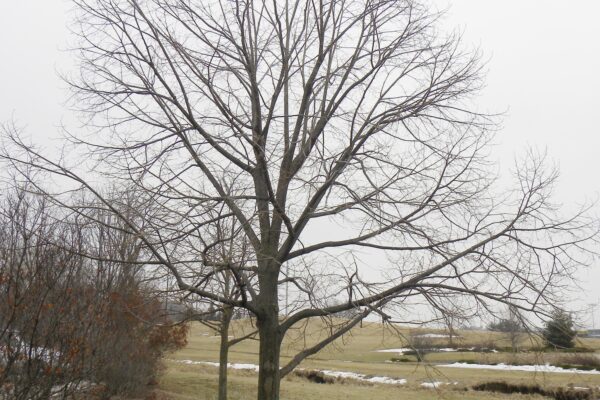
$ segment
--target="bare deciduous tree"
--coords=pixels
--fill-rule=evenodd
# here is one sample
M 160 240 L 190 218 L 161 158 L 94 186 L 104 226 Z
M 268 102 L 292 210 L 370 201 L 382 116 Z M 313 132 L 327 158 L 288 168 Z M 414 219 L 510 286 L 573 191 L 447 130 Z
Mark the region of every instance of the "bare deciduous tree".
M 510 342 L 512 351 L 516 353 L 519 349 L 519 342 L 529 331 L 529 330 L 518 310 L 513 306 L 508 306 L 506 314 L 507 316 L 489 325 L 489 330 L 501 332 L 506 334 Z
M 580 260 L 575 258 L 596 232 L 582 214 L 561 219 L 549 197 L 556 174 L 533 154 L 518 168 L 514 190 L 495 193 L 486 156 L 494 121 L 475 111 L 471 100 L 482 84 L 477 54 L 463 50 L 458 35 L 444 35 L 435 28 L 438 16 L 414 0 L 291 1 L 287 2 L 204 0 L 76 0 L 80 25 L 80 76 L 71 79 L 77 103 L 87 116 L 93 135 L 73 135 L 71 140 L 89 150 L 89 160 L 96 160 L 93 175 L 52 160 L 6 129 L 11 146 L 1 157 L 15 165 L 34 165 L 70 179 L 99 198 L 104 209 L 124 221 L 128 232 L 140 238 L 146 250 L 145 264 L 170 273 L 180 289 L 227 306 L 248 309 L 256 318 L 260 337 L 258 399 L 279 399 L 279 380 L 303 360 L 352 328 L 372 311 L 387 319 L 410 320 L 410 305 L 424 303 L 435 307 L 440 301 L 466 296 L 474 308 L 487 309 L 490 302 L 508 303 L 525 311 L 542 311 L 556 301 L 553 295 Z M 212 280 L 216 266 L 207 258 L 202 238 L 221 221 L 232 217 L 243 231 L 236 240 L 247 244 L 252 270 L 235 261 L 226 265 L 240 293 L 236 300 L 215 290 Z M 361 310 L 320 342 L 304 350 L 281 368 L 280 345 L 288 330 L 309 317 L 325 317 L 351 309 Z M 94 175 L 133 184 L 149 211 L 135 217 L 144 221 L 143 227 L 120 211 L 98 188 Z M 292 289 L 281 311 L 283 285 Z
M 214 214 L 213 218 L 215 222 L 205 234 L 199 238 L 202 243 L 204 264 L 209 265 L 213 268 L 212 272 L 203 277 L 204 282 L 196 286 L 200 287 L 210 283 L 212 292 L 234 301 L 239 301 L 241 297 L 241 285 L 233 273 L 240 271 L 248 272 L 250 282 L 256 269 L 256 261 L 248 257 L 254 253 L 248 251 L 248 243 L 243 238 L 243 230 L 234 216 L 227 218 L 223 217 L 224 212 L 222 208 L 207 211 Z M 231 323 L 235 316 L 236 307 L 231 304 L 223 304 L 215 301 L 208 299 L 210 306 L 209 313 L 196 314 L 198 320 L 220 335 L 218 400 L 227 400 L 228 364 L 228 354 L 231 347 L 247 339 L 254 338 L 258 332 L 253 329 L 246 333 L 242 329 L 238 337 L 232 337 Z

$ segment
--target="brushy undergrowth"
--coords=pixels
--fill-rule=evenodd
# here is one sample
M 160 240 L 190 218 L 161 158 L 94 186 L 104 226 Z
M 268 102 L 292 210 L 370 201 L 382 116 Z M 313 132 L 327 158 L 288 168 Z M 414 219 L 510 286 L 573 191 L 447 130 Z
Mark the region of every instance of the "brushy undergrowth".
M 560 388 L 556 389 L 546 389 L 537 384 L 512 384 L 502 381 L 495 381 L 478 384 L 473 386 L 472 389 L 478 391 L 496 392 L 498 393 L 511 394 L 515 393 L 529 395 L 539 395 L 551 398 L 555 400 L 590 400 L 595 398 L 595 394 L 592 389 L 586 390 L 577 390 L 569 388 L 567 389 Z
M 308 380 L 311 382 L 321 384 L 331 384 L 336 382 L 336 379 L 332 377 L 326 376 L 323 372 L 315 370 L 295 370 L 294 373 L 297 376 Z
M 595 355 L 591 354 L 585 354 L 578 353 L 574 354 L 569 354 L 563 355 L 557 360 L 556 365 L 565 368 L 570 369 L 575 368 L 583 370 L 600 370 L 600 358 Z

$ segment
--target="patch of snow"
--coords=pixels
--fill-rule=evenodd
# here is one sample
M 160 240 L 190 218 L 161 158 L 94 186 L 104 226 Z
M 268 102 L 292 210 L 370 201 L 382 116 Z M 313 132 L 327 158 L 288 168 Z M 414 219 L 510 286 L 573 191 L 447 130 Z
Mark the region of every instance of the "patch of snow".
M 89 389 L 93 387 L 94 385 L 92 382 L 84 380 L 76 384 L 68 384 L 56 385 L 51 388 L 50 398 L 63 398 L 64 392 L 68 388 L 68 392 L 72 393 Z
M 499 351 L 495 349 L 482 348 L 478 350 L 476 347 L 463 348 L 459 347 L 460 348 L 432 348 L 422 349 L 404 348 L 382 349 L 378 350 L 374 350 L 374 352 L 392 353 L 396 353 L 400 355 L 406 352 L 411 351 L 415 351 L 417 350 L 428 353 L 443 352 L 473 352 L 477 351 L 484 352 L 498 353 Z
M 360 378 L 364 376 L 360 374 L 352 372 L 344 371 L 325 370 L 321 370 L 315 369 L 315 371 L 318 371 L 323 373 L 324 375 L 335 378 L 350 379 L 355 379 L 360 380 Z
M 437 367 L 455 368 L 476 369 L 502 370 L 507 371 L 543 372 L 544 373 L 562 373 L 585 374 L 600 374 L 600 371 L 596 370 L 589 370 L 567 369 L 546 364 L 547 365 L 509 365 L 501 363 L 496 365 L 482 364 L 458 363 L 451 364 L 447 364 L 437 365 Z
M 377 350 L 374 352 L 391 353 L 403 353 L 407 351 L 413 351 L 413 349 L 407 348 L 398 348 L 394 349 L 385 349 Z
M 257 372 L 258 372 L 259 368 L 257 365 L 250 364 L 236 363 L 228 363 L 228 368 L 236 369 L 241 370 L 253 370 Z
M 374 352 L 392 353 L 396 353 L 400 355 L 404 353 L 404 352 L 420 350 L 420 351 L 429 352 L 455 352 L 459 351 L 459 349 L 451 348 L 438 348 L 422 349 L 402 348 L 398 348 L 396 349 L 385 349 L 377 350 Z
M 259 368 L 257 365 L 240 363 L 228 363 L 228 368 L 230 368 L 240 370 L 252 370 L 256 372 L 260 371 L 259 370 Z M 217 365 L 218 367 L 218 362 Z
M 382 376 L 376 376 L 370 377 L 366 375 L 358 373 L 352 372 L 343 371 L 325 370 L 316 370 L 327 376 L 335 378 L 350 379 L 367 382 L 376 383 L 388 384 L 403 385 L 407 383 L 407 379 L 398 379 Z
M 200 365 L 219 366 L 219 363 L 210 362 L 204 361 L 182 360 L 169 360 L 178 363 L 180 363 L 190 365 Z
M 447 334 L 442 334 L 429 333 L 425 334 L 422 334 L 413 336 L 416 338 L 450 338 L 451 336 Z M 459 337 L 458 335 L 454 335 L 455 338 Z
M 449 383 L 451 382 L 431 381 L 433 382 L 424 382 L 420 384 L 421 387 L 431 389 L 436 389 L 442 386 L 449 385 L 457 385 L 458 383 L 459 382 L 455 382 Z
M 396 379 L 388 377 L 382 376 L 375 376 L 373 377 L 364 379 L 368 382 L 377 383 L 387 384 L 404 385 L 407 383 L 407 380 L 402 378 Z
M 351 379 L 359 381 L 374 383 L 388 384 L 403 385 L 407 383 L 407 379 L 399 379 L 383 376 L 370 376 L 358 373 L 346 371 L 322 370 L 314 369 L 319 372 L 320 372 L 329 377 L 345 379 Z M 258 372 L 259 368 L 258 365 L 237 363 L 228 363 L 228 368 L 242 370 L 251 370 Z M 206 365 L 215 367 L 219 367 L 219 363 L 215 362 L 184 360 L 170 360 L 176 362 L 191 365 Z
M 232 369 L 243 370 L 252 370 L 258 373 L 258 366 L 253 364 L 235 363 L 228 363 L 228 368 Z M 172 361 L 185 364 L 192 365 L 206 365 L 215 367 L 219 367 L 219 363 L 217 362 L 200 361 L 186 360 L 172 360 Z
M 61 355 L 61 352 L 43 347 L 30 346 L 27 342 L 16 336 L 14 339 L 15 343 L 7 346 L 0 346 L 0 360 L 5 361 L 10 357 L 14 357 L 18 355 L 23 357 L 26 359 L 34 359 L 41 360 L 47 363 L 51 363 L 59 359 Z

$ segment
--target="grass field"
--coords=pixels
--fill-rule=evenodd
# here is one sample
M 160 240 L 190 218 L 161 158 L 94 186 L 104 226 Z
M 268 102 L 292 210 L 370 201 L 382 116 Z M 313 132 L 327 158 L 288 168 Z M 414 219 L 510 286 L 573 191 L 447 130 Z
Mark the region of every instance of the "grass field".
M 391 330 L 376 323 L 365 323 L 362 328 L 356 328 L 352 333 L 302 363 L 300 368 L 356 372 L 362 374 L 406 379 L 408 384 L 400 386 L 380 384 L 376 385 L 351 381 L 333 384 L 317 384 L 296 376 L 285 378 L 282 383 L 282 399 L 293 400 L 304 400 L 316 398 L 353 400 L 357 399 L 429 399 L 434 398 L 459 399 L 535 398 L 530 396 L 493 394 L 463 390 L 477 383 L 502 380 L 512 383 L 537 383 L 545 387 L 600 387 L 600 375 L 565 373 L 550 373 L 452 368 L 438 368 L 439 364 L 468 360 L 479 363 L 498 363 L 539 364 L 558 361 L 562 354 L 529 352 L 516 354 L 503 352 L 498 353 L 452 352 L 427 354 L 425 363 L 409 362 L 393 363 L 389 360 L 397 355 L 390 353 L 382 353 L 375 350 L 407 347 L 406 337 L 413 333 L 406 329 Z M 209 366 L 181 364 L 175 360 L 217 361 L 219 340 L 209 329 L 199 324 L 193 324 L 188 346 L 174 354 L 166 362 L 166 370 L 160 384 L 160 389 L 172 399 L 216 399 L 217 369 Z M 284 343 L 282 350 L 282 365 L 302 347 L 309 345 L 325 335 L 325 326 L 319 321 L 312 321 L 290 335 Z M 241 371 L 231 370 L 230 375 L 230 399 L 254 399 L 256 391 L 256 373 L 252 371 Z M 507 338 L 498 333 L 471 331 L 463 331 L 453 344 L 466 347 L 494 345 L 498 347 L 507 346 Z M 230 349 L 230 362 L 257 364 L 258 342 L 249 339 Z M 237 321 L 232 332 L 235 337 L 253 330 L 246 323 Z M 578 344 L 589 348 L 600 349 L 600 339 L 584 339 Z M 539 346 L 539 342 L 534 338 L 523 338 L 521 348 L 526 349 Z M 420 386 L 425 382 L 444 382 L 450 384 L 437 389 L 427 389 Z M 447 345 L 447 339 L 436 339 L 431 341 L 434 345 L 441 346 Z

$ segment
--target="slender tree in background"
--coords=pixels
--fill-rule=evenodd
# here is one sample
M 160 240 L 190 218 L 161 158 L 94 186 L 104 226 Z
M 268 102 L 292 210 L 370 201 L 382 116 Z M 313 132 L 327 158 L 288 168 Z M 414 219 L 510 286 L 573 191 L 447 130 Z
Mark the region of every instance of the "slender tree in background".
M 464 50 L 457 35 L 445 35 L 436 29 L 437 15 L 415 0 L 286 1 L 166 0 L 76 0 L 80 31 L 80 74 L 70 80 L 91 132 L 70 137 L 93 163 L 93 172 L 53 160 L 25 143 L 11 127 L 4 130 L 8 145 L 2 157 L 16 167 L 30 165 L 50 171 L 98 197 L 104 210 L 125 222 L 126 230 L 144 243 L 145 265 L 170 274 L 180 290 L 227 306 L 246 309 L 256 317 L 260 337 L 258 399 L 279 399 L 280 380 L 301 362 L 358 324 L 369 312 L 379 313 L 384 320 L 415 322 L 414 306 L 428 305 L 440 311 L 447 302 L 465 304 L 464 314 L 488 310 L 491 302 L 509 303 L 524 311 L 543 313 L 560 299 L 554 296 L 577 265 L 588 263 L 586 246 L 596 229 L 581 213 L 562 219 L 549 198 L 557 174 L 532 153 L 517 169 L 514 187 L 499 194 L 493 187 L 486 151 L 495 124 L 473 108 L 472 98 L 482 84 L 478 54 Z M 284 366 L 280 365 L 281 342 L 290 329 L 309 318 L 325 317 L 351 309 L 359 311 L 319 342 L 301 351 Z M 208 249 L 203 239 L 220 221 L 233 218 L 241 229 L 236 241 L 248 243 L 248 265 L 234 261 L 218 268 L 204 257 Z M 132 185 L 148 212 L 129 218 L 97 186 L 110 180 Z M 215 268 L 228 269 L 240 297 L 224 296 L 215 284 Z M 291 290 L 282 314 L 280 295 L 286 286 Z M 92 211 L 61 201 L 86 217 Z M 217 216 L 207 210 L 222 210 Z M 60 200 L 60 193 L 48 193 Z
M 254 253 L 248 251 L 249 244 L 244 238 L 240 225 L 235 217 L 223 218 L 222 204 L 220 209 L 207 211 L 214 214 L 215 223 L 211 225 L 212 231 L 207 231 L 200 239 L 204 249 L 204 264 L 212 266 L 214 270 L 202 279 L 212 282 L 212 291 L 232 301 L 239 301 L 241 294 L 240 287 L 232 271 L 246 271 L 251 276 L 256 269 L 254 260 L 247 258 Z M 218 400 L 227 400 L 228 364 L 228 354 L 231 347 L 247 339 L 253 338 L 257 333 L 250 323 L 250 332 L 244 332 L 242 328 L 237 330 L 238 337 L 232 337 L 231 323 L 235 316 L 236 308 L 230 304 L 223 304 L 209 300 L 210 307 L 209 312 L 198 315 L 198 320 L 219 334 L 220 338 L 219 355 L 219 371 Z M 203 286 L 201 282 L 198 286 Z
M 507 316 L 489 325 L 489 330 L 505 333 L 510 341 L 512 351 L 514 352 L 518 351 L 519 340 L 529 331 L 517 309 L 513 306 L 509 306 L 507 312 Z

